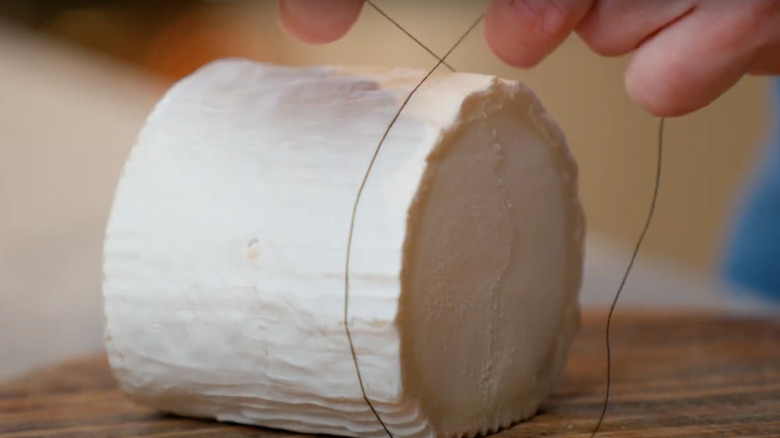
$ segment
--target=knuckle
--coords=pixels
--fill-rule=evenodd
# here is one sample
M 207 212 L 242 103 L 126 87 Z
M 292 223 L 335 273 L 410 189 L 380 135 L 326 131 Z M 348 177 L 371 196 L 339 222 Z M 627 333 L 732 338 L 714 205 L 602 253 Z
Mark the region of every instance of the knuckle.
M 748 4 L 744 3 L 730 12 L 725 32 L 721 33 L 719 44 L 725 49 L 731 50 L 744 49 L 757 49 L 776 37 L 778 29 L 777 23 L 780 18 L 780 1 L 774 0 L 753 0 Z

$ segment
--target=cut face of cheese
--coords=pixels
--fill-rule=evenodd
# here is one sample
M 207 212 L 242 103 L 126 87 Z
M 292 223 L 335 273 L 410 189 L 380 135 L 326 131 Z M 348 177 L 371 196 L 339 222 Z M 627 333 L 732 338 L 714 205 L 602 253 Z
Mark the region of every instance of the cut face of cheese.
M 104 264 L 106 343 L 110 364 L 122 390 L 134 401 L 171 413 L 311 433 L 361 437 L 393 437 L 460 437 L 489 433 L 531 417 L 557 381 L 579 321 L 578 297 L 583 259 L 584 215 L 577 196 L 577 169 L 561 131 L 525 85 L 488 76 L 461 73 L 433 75 L 412 96 L 374 159 L 377 145 L 400 105 L 426 72 L 414 70 L 371 68 L 289 68 L 233 59 L 214 62 L 174 86 L 149 116 L 122 174 L 106 234 Z M 354 227 L 350 230 L 354 203 L 373 158 L 355 213 Z M 345 309 L 354 357 L 345 326 Z

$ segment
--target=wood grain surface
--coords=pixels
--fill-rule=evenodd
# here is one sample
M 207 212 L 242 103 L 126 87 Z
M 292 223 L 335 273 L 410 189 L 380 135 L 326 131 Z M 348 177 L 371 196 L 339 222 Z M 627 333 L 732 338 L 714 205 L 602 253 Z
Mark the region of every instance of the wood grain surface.
M 636 313 L 617 313 L 612 327 L 613 379 L 611 402 L 599 437 L 780 437 L 780 321 L 736 319 L 726 317 Z M 103 355 L 96 355 L 56 366 L 0 386 L 0 438 L 45 437 L 264 437 L 302 436 L 276 431 L 167 416 L 131 403 L 116 389 Z M 572 347 L 564 377 L 535 418 L 495 435 L 499 437 L 589 437 L 602 405 L 605 387 L 604 315 L 584 315 L 581 333 Z

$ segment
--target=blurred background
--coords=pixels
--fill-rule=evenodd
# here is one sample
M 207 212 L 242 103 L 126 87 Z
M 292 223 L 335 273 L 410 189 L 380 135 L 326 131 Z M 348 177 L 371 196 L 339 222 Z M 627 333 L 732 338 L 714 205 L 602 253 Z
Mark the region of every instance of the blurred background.
M 287 37 L 277 24 L 275 1 L 113 0 L 3 0 L 0 4 L 0 380 L 58 360 L 102 348 L 100 269 L 103 231 L 122 164 L 146 115 L 167 87 L 205 63 L 218 58 L 235 56 L 282 64 L 402 65 L 429 69 L 435 61 L 376 12 L 366 7 L 354 29 L 343 40 L 327 46 L 305 46 Z M 524 72 L 502 65 L 489 51 L 478 29 L 453 54 L 449 63 L 459 70 L 493 74 L 529 83 L 564 129 L 580 166 L 580 183 L 589 229 L 583 306 L 605 307 L 613 296 L 647 212 L 654 175 L 657 121 L 633 103 L 622 88 L 626 58 L 604 59 L 591 54 L 575 37 L 537 68 Z M 668 121 L 662 186 L 655 220 L 621 302 L 621 307 L 670 308 L 694 311 L 729 311 L 747 306 L 732 301 L 714 276 L 735 204 L 768 128 L 769 84 L 762 78 L 747 78 L 711 106 L 692 115 Z M 437 53 L 443 54 L 484 8 L 485 1 L 462 2 L 377 1 L 377 4 Z

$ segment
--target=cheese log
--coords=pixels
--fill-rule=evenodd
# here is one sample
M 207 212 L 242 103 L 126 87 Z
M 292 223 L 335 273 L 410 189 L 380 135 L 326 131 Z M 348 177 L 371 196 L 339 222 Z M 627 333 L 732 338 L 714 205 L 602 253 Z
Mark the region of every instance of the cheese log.
M 104 291 L 107 357 L 121 388 L 132 400 L 168 413 L 310 433 L 360 437 L 395 437 L 468 437 L 492 432 L 533 416 L 559 376 L 579 320 L 579 293 L 583 257 L 584 217 L 577 193 L 577 168 L 561 131 L 526 85 L 489 76 L 463 73 L 433 75 L 413 94 L 375 158 L 356 208 L 348 272 L 345 276 L 352 213 L 358 192 L 386 127 L 426 72 L 408 69 L 319 67 L 298 69 L 228 58 L 209 64 L 172 87 L 151 113 L 122 171 L 107 229 L 104 252 Z M 355 354 L 354 360 L 345 328 L 345 293 L 348 297 L 347 319 Z M 376 415 L 363 397 L 358 372 Z

